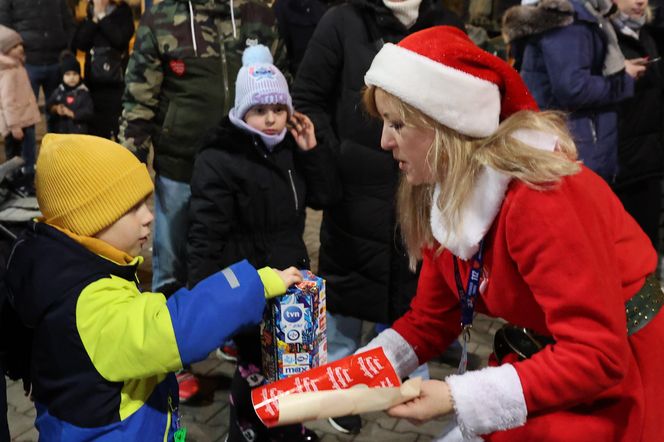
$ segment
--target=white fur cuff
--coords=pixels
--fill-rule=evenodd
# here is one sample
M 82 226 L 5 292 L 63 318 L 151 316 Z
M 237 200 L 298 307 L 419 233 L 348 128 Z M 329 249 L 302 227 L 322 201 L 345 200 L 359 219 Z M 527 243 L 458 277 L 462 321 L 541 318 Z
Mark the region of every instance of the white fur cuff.
M 392 329 L 388 328 L 382 332 L 372 340 L 365 346 L 359 349 L 356 354 L 373 348 L 382 347 L 388 359 L 393 366 L 398 376 L 402 378 L 407 376 L 419 366 L 418 358 L 412 347 L 399 333 Z
M 497 367 L 490 367 L 477 371 L 471 371 L 461 375 L 451 375 L 445 379 L 450 388 L 459 426 L 465 440 L 476 436 L 518 427 L 526 423 L 527 410 L 522 387 L 517 373 L 513 366 L 508 364 Z

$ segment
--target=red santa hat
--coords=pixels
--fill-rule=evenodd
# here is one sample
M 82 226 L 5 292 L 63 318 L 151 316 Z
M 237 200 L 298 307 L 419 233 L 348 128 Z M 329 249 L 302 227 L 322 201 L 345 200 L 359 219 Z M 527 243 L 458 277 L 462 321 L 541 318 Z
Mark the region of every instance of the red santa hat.
M 376 86 L 395 96 L 444 125 L 466 135 L 474 137 L 485 137 L 494 133 L 502 120 L 521 110 L 538 110 L 537 105 L 518 73 L 503 60 L 477 47 L 464 32 L 455 27 L 437 26 L 411 34 L 396 45 L 386 43 L 375 57 L 365 79 L 365 84 Z

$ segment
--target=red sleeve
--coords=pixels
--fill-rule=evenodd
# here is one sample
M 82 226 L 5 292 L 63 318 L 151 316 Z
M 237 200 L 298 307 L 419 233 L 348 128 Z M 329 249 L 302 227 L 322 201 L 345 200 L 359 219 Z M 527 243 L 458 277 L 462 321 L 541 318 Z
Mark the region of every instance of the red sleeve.
M 559 189 L 540 192 L 523 187 L 515 192 L 506 214 L 506 236 L 509 252 L 545 315 L 546 325 L 556 341 L 555 345 L 547 347 L 528 360 L 515 364 L 523 389 L 529 413 L 574 405 L 593 398 L 621 381 L 628 369 L 629 351 L 619 269 L 616 265 L 611 220 L 620 215 L 611 204 L 584 205 L 572 200 L 572 193 Z
M 418 282 L 417 292 L 411 304 L 410 310 L 393 324 L 392 328 L 400 334 L 413 348 L 421 364 L 442 353 L 452 341 L 458 337 L 461 329 L 460 324 L 460 317 L 459 300 L 446 283 L 438 268 L 440 260 L 452 256 L 447 253 L 434 259 L 433 251 L 429 250 L 424 252 L 423 262 Z

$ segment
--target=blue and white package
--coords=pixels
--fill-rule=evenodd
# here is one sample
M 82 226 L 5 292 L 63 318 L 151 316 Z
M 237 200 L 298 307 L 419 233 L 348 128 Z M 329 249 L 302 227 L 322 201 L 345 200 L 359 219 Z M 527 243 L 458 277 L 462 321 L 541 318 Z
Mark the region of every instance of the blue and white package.
M 323 365 L 327 362 L 326 320 L 325 281 L 307 270 L 302 270 L 304 280 L 288 289 L 285 295 L 271 299 L 268 304 L 261 327 L 263 366 L 264 373 L 272 382 Z

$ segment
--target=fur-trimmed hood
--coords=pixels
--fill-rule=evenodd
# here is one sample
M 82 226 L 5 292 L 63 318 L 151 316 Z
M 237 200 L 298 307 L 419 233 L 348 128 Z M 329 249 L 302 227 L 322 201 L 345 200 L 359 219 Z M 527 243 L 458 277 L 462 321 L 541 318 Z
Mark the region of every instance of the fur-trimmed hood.
M 521 38 L 538 34 L 555 28 L 567 26 L 573 23 L 574 19 L 574 7 L 569 0 L 541 0 L 536 6 L 528 5 L 518 6 L 514 6 L 508 9 L 503 16 L 502 25 L 502 31 L 504 39 L 508 43 Z

